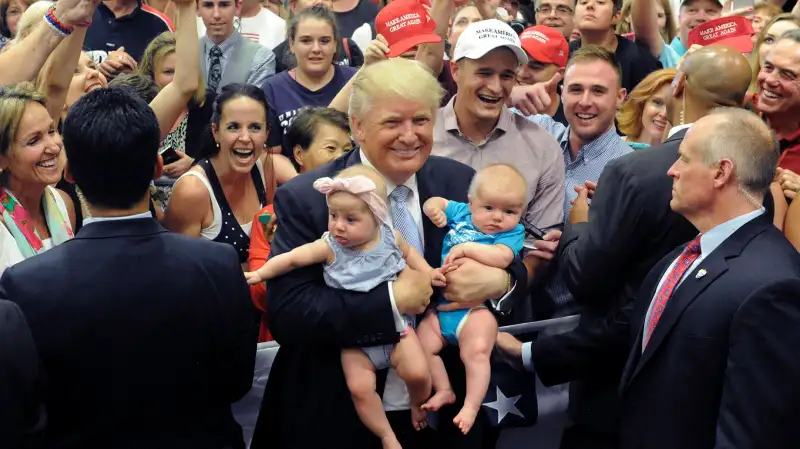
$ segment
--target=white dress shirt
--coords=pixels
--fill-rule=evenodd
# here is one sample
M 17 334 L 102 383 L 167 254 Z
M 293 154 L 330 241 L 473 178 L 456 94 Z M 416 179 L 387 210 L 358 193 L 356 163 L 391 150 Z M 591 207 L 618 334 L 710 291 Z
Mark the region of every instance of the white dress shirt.
M 384 409 L 388 411 L 405 410 L 410 409 L 410 400 L 405 383 L 399 377 L 394 368 L 390 368 L 387 377 L 383 397 Z M 419 192 L 415 173 L 403 184 L 411 190 L 412 198 L 406 204 L 419 232 L 423 247 L 425 243 L 422 222 L 422 210 L 419 199 Z M 406 329 L 401 315 L 398 311 L 393 293 L 393 282 L 389 281 L 388 285 L 391 304 L 396 328 L 399 333 Z M 388 195 L 398 186 L 390 180 L 383 177 Z M 370 162 L 362 150 L 359 150 L 362 163 L 367 166 L 375 169 L 374 165 Z M 391 213 L 387 214 L 389 225 L 393 228 Z

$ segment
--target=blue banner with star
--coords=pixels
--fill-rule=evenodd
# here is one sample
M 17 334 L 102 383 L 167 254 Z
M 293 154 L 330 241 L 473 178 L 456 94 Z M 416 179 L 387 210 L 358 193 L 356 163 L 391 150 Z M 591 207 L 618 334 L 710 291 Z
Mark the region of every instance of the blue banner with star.
M 493 355 L 492 360 L 490 384 L 483 402 L 484 415 L 490 426 L 498 428 L 525 427 L 534 425 L 538 418 L 538 405 L 536 393 L 536 379 L 534 373 L 516 369 Z

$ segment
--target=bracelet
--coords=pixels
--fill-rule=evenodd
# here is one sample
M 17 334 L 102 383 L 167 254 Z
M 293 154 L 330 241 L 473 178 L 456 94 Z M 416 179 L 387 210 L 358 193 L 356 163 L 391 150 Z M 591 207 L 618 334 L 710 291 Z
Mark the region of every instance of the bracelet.
M 44 21 L 54 30 L 63 37 L 69 36 L 75 29 L 66 25 L 59 21 L 54 14 L 55 6 L 52 6 L 44 16 Z
M 507 272 L 506 271 L 507 277 L 507 283 L 506 294 L 511 290 L 512 286 L 512 278 L 511 273 Z

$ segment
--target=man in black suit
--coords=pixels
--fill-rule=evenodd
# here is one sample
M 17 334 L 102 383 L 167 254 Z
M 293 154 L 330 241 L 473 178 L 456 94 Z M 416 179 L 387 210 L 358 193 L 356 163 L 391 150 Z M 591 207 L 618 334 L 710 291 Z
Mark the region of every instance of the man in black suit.
M 627 349 L 616 344 L 621 335 L 618 328 L 627 329 L 628 321 L 621 309 L 635 294 L 647 273 L 666 254 L 697 235 L 694 226 L 669 208 L 672 184 L 666 173 L 678 157 L 678 148 L 690 124 L 706 115 L 715 107 L 742 105 L 752 75 L 748 60 L 728 46 L 709 46 L 688 55 L 678 74 L 667 106 L 669 122 L 675 124 L 663 145 L 621 156 L 606 166 L 598 181 L 591 208 L 586 204 L 587 191 L 579 195 L 557 248 L 558 260 L 566 283 L 577 302 L 582 306 L 579 327 L 564 334 L 540 338 L 524 345 L 508 334 L 499 334 L 497 345 L 515 360 L 523 360 L 529 369 L 535 369 L 542 382 L 548 386 L 571 382 L 569 415 L 574 424 L 564 432 L 561 449 L 616 448 L 618 443 L 618 385 L 628 354 Z M 543 248 L 550 242 L 537 242 L 537 248 Z
M 38 354 L 25 318 L 17 305 L 8 301 L 0 300 L 0 446 L 7 448 L 21 448 L 33 432 L 44 423 L 40 400 L 43 392 L 41 382 L 42 376 L 39 365 Z
M 230 408 L 251 387 L 257 338 L 257 324 L 248 289 L 235 251 L 230 246 L 168 233 L 149 214 L 149 184 L 162 173 L 163 163 L 157 153 L 160 139 L 157 119 L 147 104 L 118 89 L 101 89 L 87 94 L 71 108 L 62 133 L 69 160 L 65 176 L 76 183 L 86 199 L 89 219 L 73 240 L 7 269 L 0 280 L 0 297 L 16 302 L 27 318 L 48 382 L 46 405 L 48 418 L 42 448 L 132 448 L 170 449 L 180 447 L 217 449 L 244 447 L 241 430 L 234 420 Z
M 680 146 L 680 158 L 669 171 L 673 184 L 671 208 L 689 220 L 701 233 L 692 242 L 664 257 L 648 275 L 639 291 L 630 323 L 630 355 L 621 381 L 621 449 L 797 448 L 800 435 L 796 420 L 800 413 L 800 357 L 796 357 L 800 341 L 800 255 L 773 224 L 761 204 L 776 171 L 778 154 L 772 133 L 759 117 L 741 109 L 723 108 L 696 122 Z
M 252 445 L 256 449 L 316 449 L 320 447 L 363 448 L 380 447 L 380 443 L 359 421 L 344 380 L 340 358 L 341 348 L 395 344 L 399 339 L 398 312 L 413 315 L 421 313 L 431 299 L 430 279 L 406 267 L 395 282 L 383 283 L 366 294 L 333 289 L 324 284 L 321 265 L 294 270 L 269 282 L 268 314 L 273 335 L 281 345 L 270 374 Z M 438 228 L 421 213 L 421 205 L 433 195 L 466 202 L 468 188 L 474 171 L 464 164 L 430 155 L 433 139 L 433 120 L 443 92 L 437 82 L 420 63 L 397 58 L 364 67 L 354 80 L 350 108 L 353 133 L 360 147 L 319 169 L 300 176 L 281 186 L 276 195 L 277 232 L 271 248 L 273 256 L 318 239 L 327 229 L 328 215 L 324 196 L 314 190 L 311 184 L 320 177 L 332 176 L 348 166 L 359 163 L 375 167 L 385 178 L 390 199 L 388 206 L 393 214 L 409 214 L 415 224 L 410 226 L 424 245 L 423 255 L 432 267 L 440 266 L 443 239 L 447 230 Z M 459 260 L 459 267 L 447 275 L 448 286 L 442 291 L 445 298 L 454 302 L 453 307 L 473 307 L 485 303 L 494 310 L 503 310 L 526 293 L 525 284 L 527 273 L 519 258 L 506 270 L 494 269 L 470 260 Z M 437 432 L 412 430 L 406 389 L 393 372 L 379 372 L 378 386 L 389 421 L 404 449 L 431 447 L 479 448 L 483 425 L 481 416 L 466 437 L 452 423 L 453 415 L 441 410 Z M 457 396 L 463 400 L 463 367 L 443 354 Z M 395 191 L 411 194 L 405 205 L 395 199 Z M 447 348 L 457 355 L 458 348 Z

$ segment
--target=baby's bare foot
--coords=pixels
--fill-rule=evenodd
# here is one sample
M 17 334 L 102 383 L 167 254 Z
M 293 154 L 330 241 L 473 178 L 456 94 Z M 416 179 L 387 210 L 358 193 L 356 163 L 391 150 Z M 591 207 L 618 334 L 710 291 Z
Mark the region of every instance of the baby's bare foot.
M 422 405 L 422 409 L 426 411 L 433 412 L 438 411 L 442 407 L 446 405 L 454 403 L 456 398 L 454 392 L 451 390 L 443 390 L 441 391 L 437 391 L 426 403 Z
M 416 406 L 412 405 L 411 410 L 412 424 L 416 431 L 422 430 L 428 426 L 426 413 L 420 406 Z
M 459 427 L 463 434 L 467 434 L 473 425 L 477 415 L 478 409 L 465 405 L 454 419 L 453 421 L 455 425 Z

